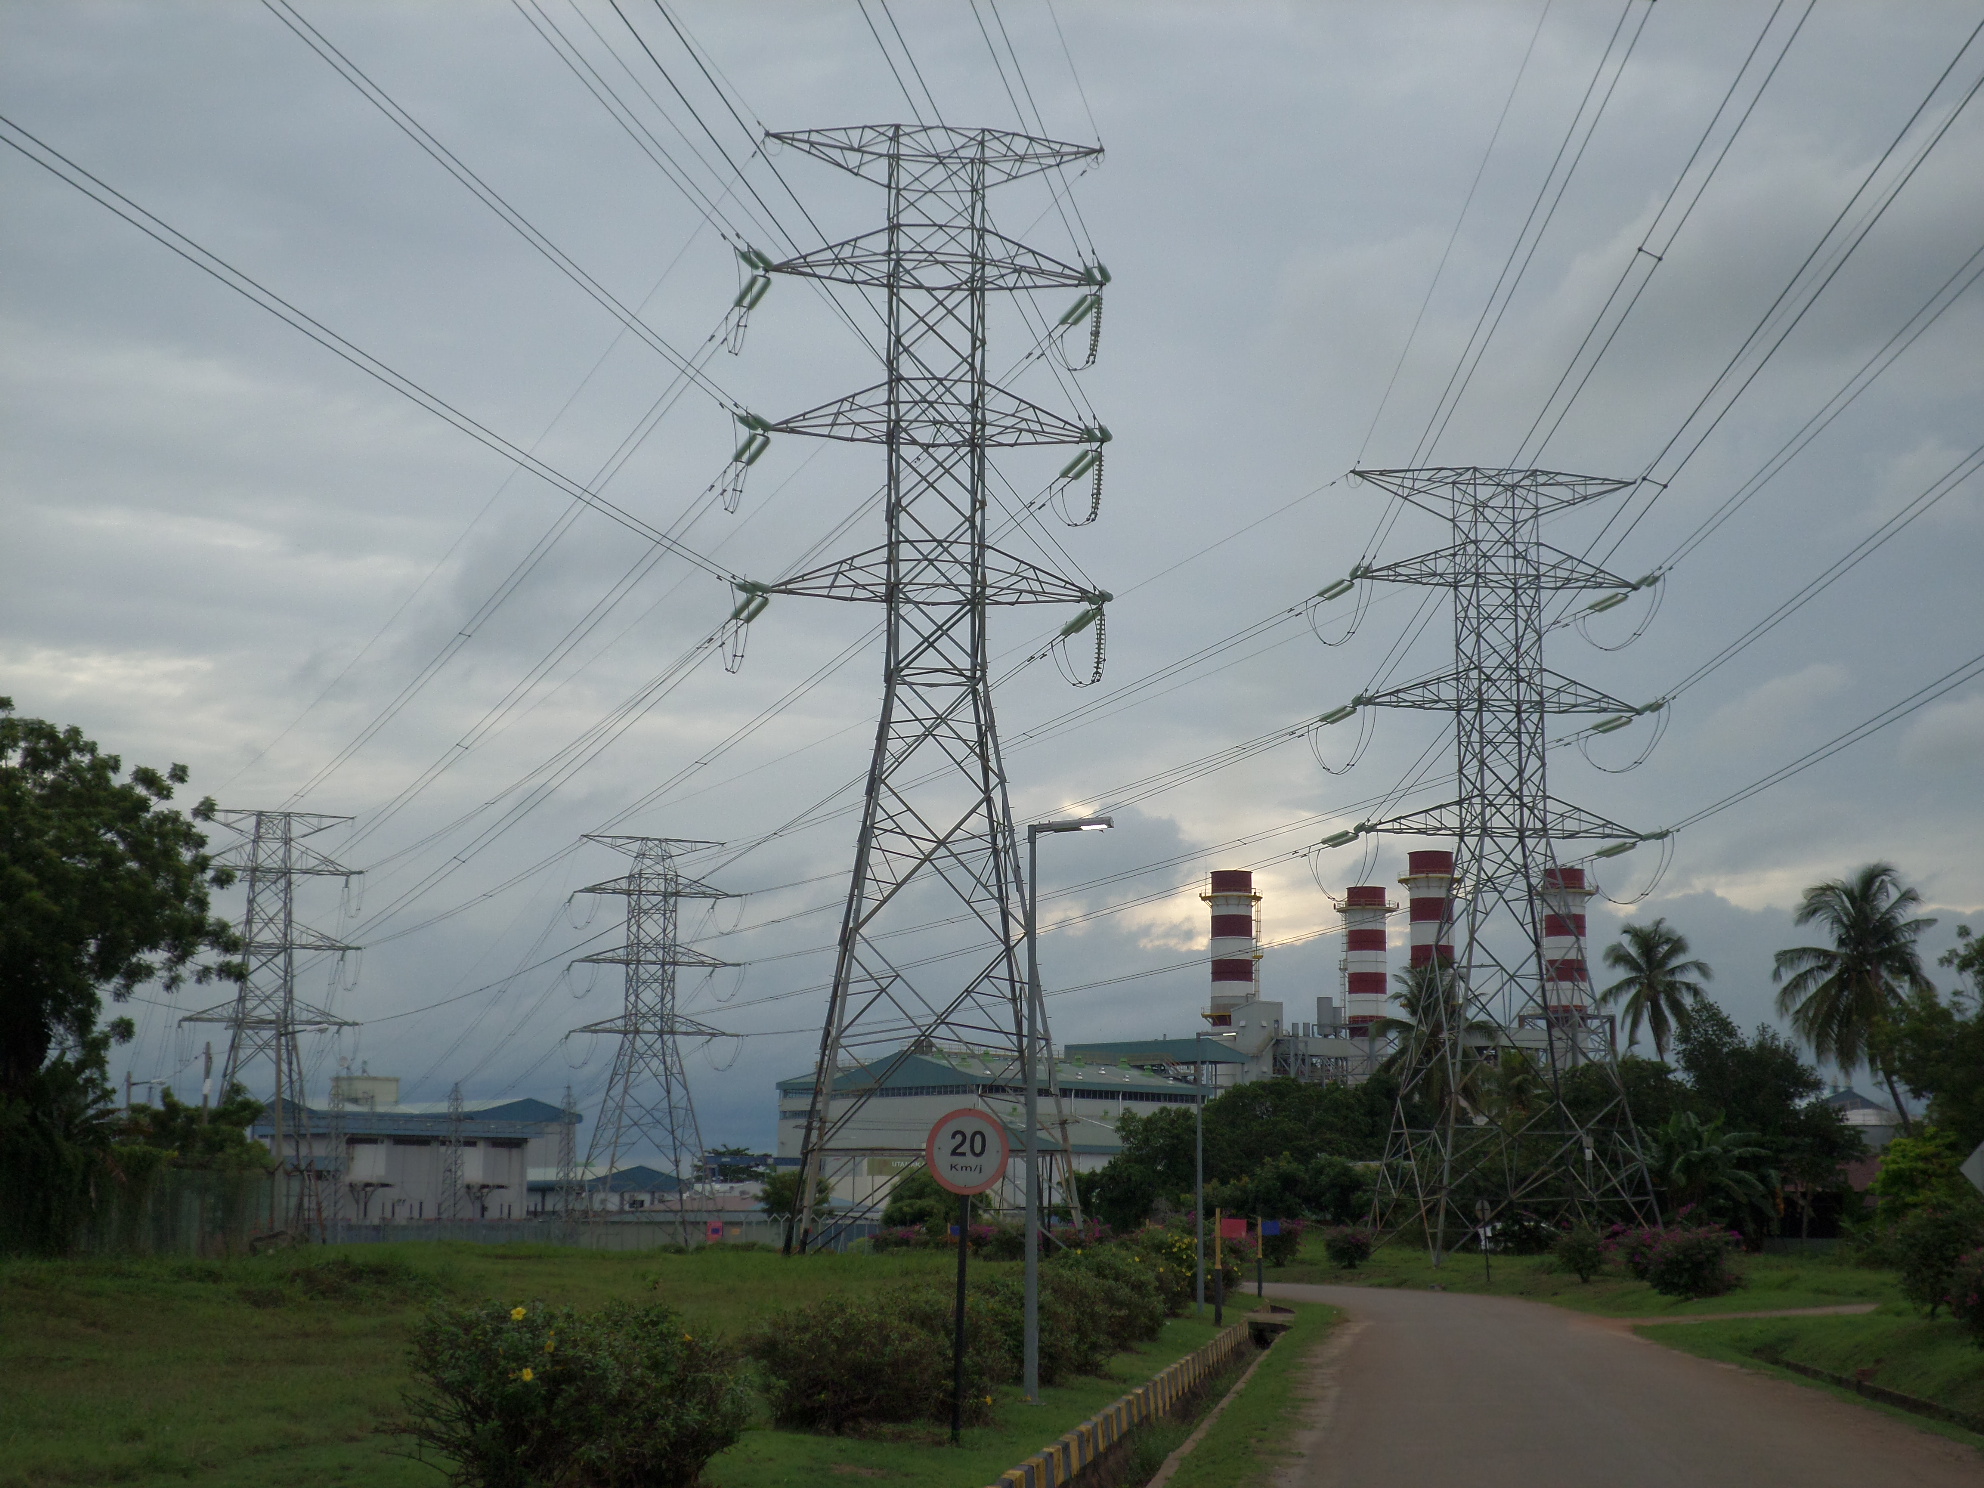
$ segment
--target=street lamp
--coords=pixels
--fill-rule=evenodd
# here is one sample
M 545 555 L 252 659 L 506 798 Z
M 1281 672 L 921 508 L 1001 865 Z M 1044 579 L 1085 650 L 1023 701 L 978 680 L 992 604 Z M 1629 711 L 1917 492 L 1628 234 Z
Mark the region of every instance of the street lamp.
M 1042 997 L 1037 950 L 1037 839 L 1044 834 L 1108 830 L 1115 825 L 1111 817 L 1086 817 L 1029 823 L 1025 931 L 1027 954 L 1028 994 L 1024 1020 L 1022 1067 L 1025 1094 L 1024 1117 L 1025 1248 L 1024 1256 L 1023 1387 L 1028 1402 L 1039 1403 L 1039 1326 L 1038 1293 L 1039 1158 L 1036 1054 Z

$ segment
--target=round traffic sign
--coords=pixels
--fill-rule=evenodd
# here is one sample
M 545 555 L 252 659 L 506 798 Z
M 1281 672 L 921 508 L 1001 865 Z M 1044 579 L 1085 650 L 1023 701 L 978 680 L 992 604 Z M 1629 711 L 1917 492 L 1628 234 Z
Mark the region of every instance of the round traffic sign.
M 964 1107 L 946 1114 L 934 1124 L 925 1145 L 928 1170 L 939 1185 L 955 1194 L 982 1194 L 1000 1181 L 1010 1157 L 1010 1146 L 1002 1124 L 984 1110 Z

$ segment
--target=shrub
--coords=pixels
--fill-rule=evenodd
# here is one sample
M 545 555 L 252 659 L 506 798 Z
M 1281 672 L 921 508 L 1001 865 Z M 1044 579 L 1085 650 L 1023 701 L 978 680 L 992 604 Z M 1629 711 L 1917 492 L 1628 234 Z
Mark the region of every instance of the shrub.
M 753 1333 L 748 1349 L 764 1368 L 773 1417 L 782 1426 L 837 1433 L 868 1424 L 948 1420 L 952 1401 L 952 1298 L 937 1289 L 924 1287 L 869 1297 L 833 1296 L 771 1317 Z M 1011 1375 L 998 1324 L 981 1301 L 967 1306 L 966 1422 L 975 1424 L 989 1419 L 991 1386 Z
M 1932 1318 L 1950 1293 L 1956 1268 L 1964 1257 L 1984 1245 L 1984 1206 L 1974 1205 L 1928 1206 L 1915 1209 L 1894 1227 L 1888 1245 L 1899 1273 L 1900 1289 L 1905 1299 Z
M 1370 1232 L 1350 1227 L 1340 1227 L 1329 1230 L 1324 1240 L 1326 1254 L 1333 1263 L 1345 1269 L 1353 1269 L 1370 1258 L 1375 1246 L 1374 1238 Z
M 1118 1346 L 1108 1330 L 1103 1284 L 1097 1277 L 1060 1266 L 1046 1266 L 1040 1272 L 1039 1382 L 1054 1387 L 1078 1375 L 1102 1375 Z M 1016 1361 L 1022 1357 L 1024 1318 L 1024 1283 L 1020 1275 L 1000 1275 L 975 1283 L 972 1289 L 988 1308 L 988 1315 L 1003 1338 L 1007 1354 Z
M 1977 1347 L 1984 1350 L 1984 1249 L 1978 1249 L 1959 1259 L 1952 1269 L 1946 1301 L 1954 1318 L 1964 1329 Z
M 1196 1263 L 1194 1238 L 1190 1232 L 1152 1226 L 1136 1232 L 1112 1244 L 1147 1272 L 1157 1288 L 1167 1315 L 1178 1315 L 1193 1303 L 1195 1296 Z
M 1277 1268 L 1283 1267 L 1298 1255 L 1306 1226 L 1303 1221 L 1286 1219 L 1279 1222 L 1279 1233 L 1262 1236 L 1261 1244 L 1264 1257 L 1269 1264 Z
M 1025 1248 L 1025 1224 L 996 1224 L 972 1227 L 971 1238 L 974 1254 L 988 1260 L 1011 1261 L 1023 1259 Z M 1049 1246 L 1044 1238 L 1038 1243 L 1043 1254 Z
M 1618 1253 L 1627 1272 L 1636 1280 L 1646 1281 L 1652 1255 L 1662 1242 L 1667 1232 L 1658 1227 L 1631 1228 L 1614 1226 L 1607 1243 Z
M 656 1488 L 684 1488 L 696 1482 L 709 1459 L 736 1441 L 748 1417 L 748 1400 L 734 1356 L 720 1344 L 694 1338 L 671 1308 L 617 1304 L 591 1315 L 564 1308 L 481 1305 L 436 1307 L 416 1328 L 411 1349 L 416 1388 L 405 1398 L 406 1418 L 396 1429 L 451 1461 L 450 1479 L 463 1488 L 529 1488 L 537 1484 L 603 1485 L 638 1483 Z
M 1139 1343 L 1155 1340 L 1160 1335 L 1166 1314 L 1165 1300 L 1161 1287 L 1146 1265 L 1119 1247 L 1099 1246 L 1087 1250 L 1062 1252 L 1053 1259 L 1053 1268 L 1089 1276 L 1097 1283 L 1096 1301 L 1104 1311 L 1103 1325 L 1116 1350 L 1128 1349 Z
M 1491 1242 L 1495 1253 L 1516 1256 L 1528 1256 L 1552 1253 L 1562 1232 L 1531 1213 L 1517 1212 L 1505 1217 L 1495 1224 Z
M 1740 1278 L 1728 1268 L 1727 1260 L 1733 1235 L 1717 1227 L 1666 1231 L 1645 1261 L 1647 1283 L 1660 1294 L 1685 1299 L 1695 1299 L 1722 1295 L 1740 1285 Z
M 1576 1275 L 1581 1283 L 1587 1283 L 1604 1268 L 1606 1246 L 1597 1232 L 1588 1226 L 1581 1225 L 1559 1235 L 1550 1252 L 1559 1264 Z

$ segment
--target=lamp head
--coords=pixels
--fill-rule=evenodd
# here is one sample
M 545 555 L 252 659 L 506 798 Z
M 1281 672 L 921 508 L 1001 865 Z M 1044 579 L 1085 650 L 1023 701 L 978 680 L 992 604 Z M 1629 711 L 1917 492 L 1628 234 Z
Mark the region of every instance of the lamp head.
M 1029 835 L 1083 831 L 1098 831 L 1111 829 L 1114 824 L 1112 816 L 1090 817 L 1052 820 L 1030 824 L 1028 828 Z

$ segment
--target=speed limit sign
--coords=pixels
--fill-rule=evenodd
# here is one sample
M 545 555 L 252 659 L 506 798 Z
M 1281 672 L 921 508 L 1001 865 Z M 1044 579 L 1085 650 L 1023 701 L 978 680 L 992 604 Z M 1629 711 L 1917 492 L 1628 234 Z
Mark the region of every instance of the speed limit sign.
M 1010 1147 L 1002 1124 L 984 1110 L 965 1108 L 952 1111 L 936 1121 L 926 1142 L 926 1158 L 930 1174 L 941 1186 L 954 1193 L 971 1195 L 985 1192 L 999 1182 L 1009 1161 Z

